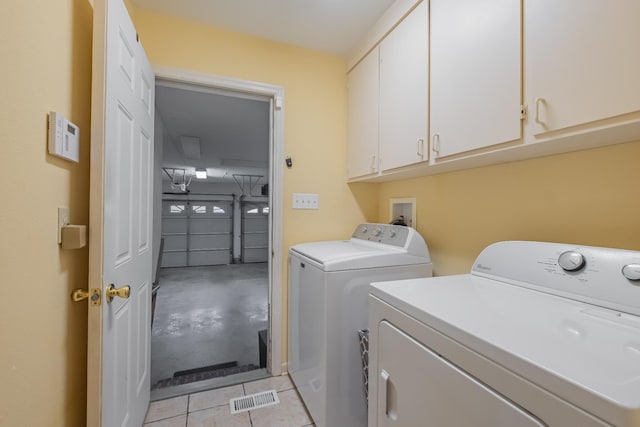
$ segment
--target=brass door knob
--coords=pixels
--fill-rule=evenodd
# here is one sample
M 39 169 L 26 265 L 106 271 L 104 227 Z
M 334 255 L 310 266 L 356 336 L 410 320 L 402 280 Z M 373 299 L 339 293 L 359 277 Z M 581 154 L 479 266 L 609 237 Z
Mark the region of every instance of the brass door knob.
M 110 284 L 106 289 L 106 297 L 108 304 L 116 297 L 127 299 L 130 297 L 130 285 L 123 286 L 117 289 L 114 284 Z

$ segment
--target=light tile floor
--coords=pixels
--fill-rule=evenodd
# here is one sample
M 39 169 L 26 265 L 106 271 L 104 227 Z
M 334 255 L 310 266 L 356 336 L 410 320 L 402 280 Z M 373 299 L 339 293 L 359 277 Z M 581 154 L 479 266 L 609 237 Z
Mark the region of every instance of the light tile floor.
M 289 377 L 285 375 L 192 394 L 154 402 L 150 406 L 147 413 L 144 427 L 202 427 L 207 426 L 242 427 L 297 427 L 314 426 L 294 386 Z M 277 391 L 280 404 L 237 414 L 230 414 L 229 399 L 274 389 Z

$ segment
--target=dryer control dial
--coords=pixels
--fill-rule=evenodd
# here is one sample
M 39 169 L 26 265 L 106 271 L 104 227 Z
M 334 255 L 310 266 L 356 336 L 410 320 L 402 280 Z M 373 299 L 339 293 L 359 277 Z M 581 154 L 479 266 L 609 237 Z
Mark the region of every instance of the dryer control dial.
M 624 276 L 626 278 L 633 281 L 640 281 L 640 264 L 634 263 L 630 264 L 626 264 L 622 269 L 622 273 Z
M 377 237 L 381 235 L 383 231 L 381 227 L 377 227 L 374 232 L 373 234 Z
M 585 259 L 583 255 L 576 251 L 568 251 L 561 253 L 558 259 L 558 263 L 562 268 L 563 270 L 571 272 L 579 270 L 584 267 L 585 263 Z

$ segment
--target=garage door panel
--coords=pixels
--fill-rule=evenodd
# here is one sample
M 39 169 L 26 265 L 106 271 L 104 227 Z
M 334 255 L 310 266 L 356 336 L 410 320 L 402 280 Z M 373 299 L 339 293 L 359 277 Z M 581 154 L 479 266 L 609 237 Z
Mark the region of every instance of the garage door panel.
M 268 262 L 268 248 L 263 249 L 259 249 L 245 248 L 244 257 L 244 263 L 249 263 Z
M 269 208 L 268 203 L 253 201 L 244 204 L 242 208 L 242 261 L 246 263 L 263 262 L 267 262 L 269 253 L 268 242 L 269 212 Z
M 244 242 L 246 247 L 262 247 L 266 248 L 268 245 L 268 233 L 245 233 Z
M 261 232 L 265 232 L 268 228 L 268 216 L 263 216 L 259 217 L 244 217 L 244 224 L 243 231 L 248 233 L 257 231 Z
M 164 251 L 167 252 L 179 250 L 182 251 L 186 251 L 187 243 L 187 238 L 186 234 L 182 235 L 163 235 L 164 241 Z
M 217 235 L 190 235 L 189 248 L 190 250 L 213 249 L 225 249 L 229 251 L 231 250 L 231 234 L 219 234 Z
M 170 252 L 164 251 L 162 258 L 162 267 L 181 267 L 187 265 L 187 256 L 186 252 Z
M 210 233 L 229 232 L 232 228 L 232 220 L 229 218 L 190 218 L 190 225 L 189 229 L 190 233 Z
M 189 254 L 189 266 L 217 265 L 222 264 L 228 264 L 230 260 L 231 256 L 229 249 L 222 251 L 191 251 Z
M 164 217 L 162 221 L 162 234 L 179 233 L 187 233 L 187 217 L 181 218 L 176 218 L 172 217 L 168 218 Z

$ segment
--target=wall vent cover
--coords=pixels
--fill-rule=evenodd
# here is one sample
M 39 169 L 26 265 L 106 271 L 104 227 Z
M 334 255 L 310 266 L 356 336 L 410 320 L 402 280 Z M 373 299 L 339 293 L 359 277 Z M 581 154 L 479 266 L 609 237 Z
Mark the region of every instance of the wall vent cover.
M 279 399 L 275 390 L 269 390 L 269 391 L 257 393 L 237 398 L 230 399 L 229 403 L 231 415 L 234 414 L 256 409 L 271 406 L 279 403 Z

